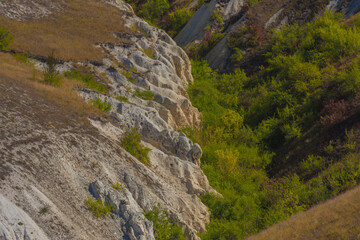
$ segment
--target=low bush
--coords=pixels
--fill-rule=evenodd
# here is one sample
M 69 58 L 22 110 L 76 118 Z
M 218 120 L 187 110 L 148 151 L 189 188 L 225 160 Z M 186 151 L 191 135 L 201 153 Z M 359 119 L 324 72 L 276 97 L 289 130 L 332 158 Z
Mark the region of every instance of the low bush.
M 163 16 L 165 12 L 167 12 L 170 7 L 170 5 L 168 1 L 166 0 L 148 0 L 141 8 L 141 9 L 139 12 L 139 16 L 142 17 L 151 22 L 155 22 L 159 20 Z
M 156 59 L 154 50 L 150 48 L 147 48 L 143 49 L 139 49 L 150 58 L 154 60 L 155 59 Z
M 9 46 L 13 39 L 13 37 L 10 31 L 10 30 L 5 27 L 0 26 L 0 50 L 7 50 Z
M 116 190 L 119 191 L 123 189 L 123 186 L 119 183 L 114 183 L 116 184 L 112 184 L 111 187 Z
M 127 97 L 123 96 L 117 96 L 116 99 L 123 102 L 129 103 L 129 101 Z
M 126 77 L 127 80 L 133 83 L 135 79 L 135 78 L 132 73 L 133 72 L 127 71 L 121 71 L 120 73 L 125 77 Z
M 91 74 L 85 74 L 78 71 L 74 69 L 71 69 L 71 70 L 64 73 L 64 76 L 69 79 L 73 79 L 78 81 L 84 83 L 86 87 L 93 90 L 101 93 L 105 93 L 107 92 L 107 88 L 103 85 L 97 82 Z
M 135 96 L 140 98 L 144 100 L 154 100 L 154 94 L 151 92 L 146 90 L 142 91 L 141 91 L 138 87 L 134 93 Z
M 193 16 L 194 12 L 195 11 L 190 10 L 187 8 L 176 8 L 174 11 L 169 13 L 171 29 L 172 29 L 172 36 L 175 36 L 177 32 L 179 32 L 182 28 L 190 19 Z
M 96 200 L 94 200 L 94 199 L 90 197 L 85 200 L 85 203 L 88 209 L 91 210 L 96 217 L 104 217 L 111 213 L 113 209 L 112 210 L 112 206 L 107 204 L 100 198 L 99 198 Z
M 173 222 L 167 215 L 166 210 L 162 209 L 159 203 L 156 207 L 155 205 L 152 210 L 144 213 L 145 217 L 153 222 L 154 235 L 156 240 L 185 240 L 184 234 L 182 229 Z
M 106 112 L 110 111 L 112 106 L 111 106 L 110 102 L 109 104 L 106 100 L 103 101 L 99 99 L 95 99 L 97 100 L 90 100 L 90 103 L 102 111 L 106 113 Z
M 133 156 L 146 165 L 150 165 L 151 164 L 150 159 L 148 155 L 151 150 L 151 149 L 146 147 L 141 144 L 141 134 L 137 132 L 138 131 L 134 128 L 126 131 L 123 136 L 121 141 L 120 142 L 120 146 L 122 147 Z
M 56 69 L 56 65 L 57 61 L 54 56 L 54 52 L 52 52 L 48 57 L 46 60 L 46 64 L 44 75 L 44 82 L 51 85 L 56 86 L 60 86 L 61 84 L 61 77 L 57 70 Z

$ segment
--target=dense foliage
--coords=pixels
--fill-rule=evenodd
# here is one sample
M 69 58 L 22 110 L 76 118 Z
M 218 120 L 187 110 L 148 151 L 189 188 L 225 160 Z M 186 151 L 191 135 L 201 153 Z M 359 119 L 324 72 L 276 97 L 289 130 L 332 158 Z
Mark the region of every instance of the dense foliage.
M 202 167 L 212 186 L 223 195 L 223 199 L 210 194 L 202 196 L 203 201 L 211 211 L 211 222 L 207 227 L 207 232 L 201 234 L 202 239 L 241 239 L 339 193 L 360 182 L 360 173 L 359 154 L 357 153 L 358 129 L 345 131 L 342 138 L 331 141 L 321 150 L 315 154 L 310 154 L 299 162 L 297 171 L 293 171 L 275 178 L 268 174 L 269 167 L 277 164 L 280 150 L 295 143 L 300 146 L 306 142 L 310 131 L 324 132 L 335 124 L 340 123 L 356 110 L 357 94 L 360 88 L 359 72 L 360 26 L 355 24 L 351 26 L 338 22 L 342 16 L 328 12 L 313 22 L 301 27 L 294 25 L 274 33 L 266 54 L 267 63 L 255 76 L 248 78 L 242 70 L 237 70 L 232 74 L 217 74 L 204 62 L 193 61 L 192 66 L 195 82 L 188 91 L 193 104 L 203 113 L 203 125 L 202 130 L 184 129 L 188 136 L 203 146 Z
M 156 240 L 183 240 L 187 239 L 184 236 L 182 228 L 176 225 L 167 215 L 166 210 L 162 209 L 160 205 L 156 206 L 154 206 L 154 208 L 150 211 L 145 212 L 145 217 L 153 222 L 154 235 Z
M 187 1 L 179 3 L 177 2 L 165 0 L 148 0 L 143 4 L 132 4 L 133 8 L 137 13 L 141 17 L 145 19 L 149 24 L 160 27 L 166 30 L 170 36 L 175 36 L 190 19 L 193 15 L 195 13 L 195 9 L 189 7 L 190 2 Z M 197 4 L 198 7 L 202 4 L 200 0 Z M 137 2 L 132 0 L 128 0 L 128 2 Z

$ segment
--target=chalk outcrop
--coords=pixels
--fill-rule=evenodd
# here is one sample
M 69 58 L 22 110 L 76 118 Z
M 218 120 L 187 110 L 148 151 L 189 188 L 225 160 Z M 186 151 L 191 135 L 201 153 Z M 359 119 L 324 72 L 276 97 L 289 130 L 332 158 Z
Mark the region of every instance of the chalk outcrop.
M 106 95 L 83 87 L 76 89 L 85 101 L 100 99 L 112 105 L 107 118 L 101 119 L 83 119 L 72 113 L 65 112 L 57 106 L 31 91 L 19 81 L 0 75 L 0 239 L 132 239 L 149 240 L 154 239 L 152 222 L 146 219 L 143 214 L 159 204 L 168 212 L 170 217 L 183 228 L 189 239 L 199 239 L 197 232 L 205 230 L 205 225 L 210 219 L 210 214 L 198 196 L 208 192 L 214 192 L 200 167 L 201 147 L 189 139 L 179 130 L 183 127 L 200 128 L 200 113 L 190 102 L 186 89 L 193 81 L 190 62 L 184 51 L 162 30 L 153 27 L 134 15 L 130 6 L 118 0 L 105 1 L 123 12 L 125 25 L 133 29 L 136 33 L 117 32 L 113 34 L 119 38 L 119 43 L 97 43 L 94 47 L 101 48 L 105 55 L 103 62 L 66 62 L 56 66 L 61 73 L 79 65 L 86 68 L 100 81 L 108 87 Z M 128 128 L 135 128 L 142 134 L 142 143 L 151 149 L 150 156 L 151 166 L 145 165 L 128 153 L 118 143 Z M 86 206 L 85 201 L 89 197 L 100 198 L 113 206 L 113 214 L 104 218 L 96 218 Z M 34 19 L 52 14 L 57 5 L 56 0 L 51 7 L 40 1 L 28 1 L 28 8 L 32 4 L 39 8 L 31 8 L 37 14 L 25 16 L 1 14 L 7 17 L 25 21 L 28 16 Z M 21 0 L 14 4 L 6 4 L 6 8 L 18 13 L 24 9 Z M 118 182 L 124 188 L 118 191 L 109 186 Z M 44 63 L 39 62 L 35 65 L 42 69 Z

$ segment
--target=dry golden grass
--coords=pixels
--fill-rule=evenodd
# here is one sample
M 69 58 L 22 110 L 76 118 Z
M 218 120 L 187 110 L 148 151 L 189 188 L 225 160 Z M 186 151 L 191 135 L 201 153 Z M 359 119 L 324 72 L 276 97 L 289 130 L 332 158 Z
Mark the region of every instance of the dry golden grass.
M 314 207 L 305 212 L 298 214 L 283 222 L 275 225 L 263 231 L 256 235 L 249 237 L 248 240 L 301 240 L 299 239 L 308 240 L 331 240 L 360 239 L 360 187 L 349 191 L 335 198 Z
M 62 109 L 65 111 L 70 111 L 82 116 L 93 116 L 106 117 L 106 114 L 91 105 L 87 104 L 76 92 L 74 89 L 77 86 L 81 85 L 81 83 L 63 78 L 61 87 L 55 87 L 48 85 L 43 82 L 43 74 L 35 69 L 31 64 L 27 64 L 16 61 L 12 55 L 4 53 L 0 53 L 0 74 L 9 78 L 26 84 L 32 92 L 57 104 Z
M 72 0 L 63 3 L 65 11 L 53 15 L 45 19 L 36 20 L 29 22 L 21 22 L 0 16 L 0 26 L 5 26 L 9 28 L 14 36 L 14 41 L 9 48 L 23 52 L 27 52 L 37 55 L 48 56 L 54 49 L 56 57 L 65 60 L 101 60 L 102 56 L 101 49 L 94 47 L 94 43 L 101 42 L 120 42 L 121 40 L 114 37 L 112 32 L 130 32 L 135 31 L 123 25 L 122 12 L 116 8 L 95 0 Z

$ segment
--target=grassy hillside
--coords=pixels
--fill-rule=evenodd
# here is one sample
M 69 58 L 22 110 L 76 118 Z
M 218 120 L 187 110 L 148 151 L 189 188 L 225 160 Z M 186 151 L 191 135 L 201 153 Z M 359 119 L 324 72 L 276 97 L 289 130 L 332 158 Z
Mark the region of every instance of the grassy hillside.
M 266 63 L 254 76 L 248 77 L 240 68 L 231 74 L 220 75 L 212 71 L 205 62 L 193 62 L 193 75 L 196 83 L 189 88 L 189 94 L 193 103 L 203 114 L 203 127 L 201 132 L 185 128 L 186 133 L 203 146 L 202 168 L 215 188 L 224 198 L 211 195 L 201 196 L 203 200 L 211 210 L 212 218 L 206 233 L 201 234 L 202 239 L 241 239 L 287 218 L 295 213 L 300 212 L 357 185 L 360 180 L 360 171 L 358 145 L 360 139 L 358 94 L 359 90 L 359 77 L 360 28 L 358 16 L 349 23 L 341 22 L 342 16 L 328 12 L 316 20 L 301 27 L 293 25 L 282 30 L 274 32 L 266 53 Z
M 11 49 L 22 52 L 27 52 L 35 55 L 48 56 L 53 50 L 57 57 L 64 60 L 101 60 L 103 56 L 101 49 L 93 47 L 95 43 L 100 42 L 121 42 L 121 39 L 115 37 L 112 33 L 121 32 L 134 32 L 135 30 L 124 26 L 122 12 L 115 8 L 100 1 L 73 0 L 62 3 L 63 11 L 56 13 L 49 18 L 24 22 L 5 18 L 4 16 L 0 16 L 0 26 L 4 26 L 8 28 L 14 36 L 14 40 L 11 46 Z
M 337 239 L 360 239 L 360 220 L 359 216 L 360 212 L 360 207 L 358 203 L 360 198 L 360 189 L 358 186 L 357 188 L 319 205 L 310 209 L 310 210 L 295 215 L 286 221 L 279 223 L 263 231 L 258 234 L 248 238 L 250 240 L 282 240 L 293 239 L 291 240 L 306 239 L 328 240 Z

